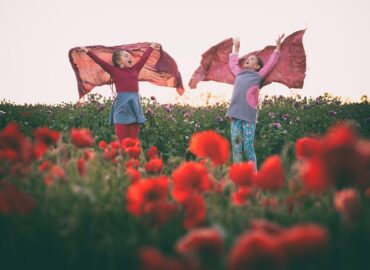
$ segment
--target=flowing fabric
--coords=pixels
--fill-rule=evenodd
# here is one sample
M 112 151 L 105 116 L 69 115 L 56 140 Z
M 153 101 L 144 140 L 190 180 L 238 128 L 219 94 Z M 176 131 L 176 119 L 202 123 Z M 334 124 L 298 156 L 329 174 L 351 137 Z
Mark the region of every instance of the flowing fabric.
M 302 40 L 305 30 L 301 30 L 296 32 L 285 38 L 282 44 L 281 44 L 279 61 L 275 67 L 263 81 L 263 86 L 270 84 L 272 82 L 276 82 L 281 83 L 290 88 L 303 88 L 306 69 L 306 57 Z M 196 88 L 198 83 L 201 81 L 209 81 L 209 80 L 231 84 L 234 83 L 235 77 L 228 67 L 228 63 L 229 55 L 232 51 L 233 39 L 229 38 L 212 47 L 204 53 L 202 55 L 201 65 L 198 68 L 193 74 L 188 86 L 192 89 Z M 252 52 L 245 55 L 239 59 L 239 64 L 241 68 L 245 60 L 249 55 L 253 54 L 261 58 L 264 64 L 277 46 L 266 46 L 263 50 Z
M 141 71 L 139 75 L 139 81 L 146 81 L 160 86 L 175 87 L 180 95 L 184 92 L 181 75 L 175 61 L 169 54 L 162 50 L 154 50 Z M 80 98 L 89 93 L 94 87 L 104 85 L 110 84 L 110 75 L 106 72 L 85 53 L 77 47 L 69 50 L 69 59 L 76 76 L 79 95 Z M 137 62 L 141 56 L 150 45 L 150 43 L 137 43 L 135 44 L 123 45 L 111 47 L 99 46 L 89 46 L 87 47 L 102 59 L 108 63 L 112 63 L 112 55 L 115 50 L 127 50 L 132 54 L 134 62 Z

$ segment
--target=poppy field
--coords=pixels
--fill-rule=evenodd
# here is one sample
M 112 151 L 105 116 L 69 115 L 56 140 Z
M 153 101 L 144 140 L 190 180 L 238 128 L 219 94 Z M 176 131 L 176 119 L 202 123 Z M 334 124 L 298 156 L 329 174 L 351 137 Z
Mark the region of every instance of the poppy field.
M 115 140 L 114 131 L 106 122 L 112 101 L 97 95 L 91 95 L 84 104 L 34 105 L 17 105 L 4 100 L 0 104 L 0 266 L 5 269 L 242 269 L 369 269 L 370 263 L 370 105 L 365 96 L 360 103 L 344 103 L 339 99 L 326 95 L 316 98 L 302 98 L 266 97 L 261 102 L 255 140 L 255 147 L 258 160 L 258 169 L 255 173 L 253 164 L 247 161 L 236 164 L 231 163 L 230 140 L 230 125 L 225 118 L 227 104 L 206 105 L 202 107 L 158 104 L 155 97 L 143 100 L 143 107 L 147 121 L 140 130 L 140 140 L 133 139 Z

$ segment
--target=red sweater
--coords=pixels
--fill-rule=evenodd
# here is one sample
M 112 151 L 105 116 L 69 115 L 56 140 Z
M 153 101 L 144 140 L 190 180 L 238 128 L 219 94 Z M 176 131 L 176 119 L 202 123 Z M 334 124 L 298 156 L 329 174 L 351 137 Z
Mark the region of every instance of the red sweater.
M 133 66 L 129 68 L 119 68 L 112 65 L 106 62 L 101 59 L 90 50 L 87 54 L 98 64 L 108 73 L 111 75 L 116 88 L 116 92 L 138 92 L 139 89 L 138 84 L 138 78 L 140 71 L 149 57 L 154 48 L 149 47 L 143 54 L 138 62 Z

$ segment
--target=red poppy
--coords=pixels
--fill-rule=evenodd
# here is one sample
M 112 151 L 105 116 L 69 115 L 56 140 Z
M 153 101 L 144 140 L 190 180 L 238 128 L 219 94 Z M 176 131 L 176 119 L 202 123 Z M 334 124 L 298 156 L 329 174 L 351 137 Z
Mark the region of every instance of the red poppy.
M 194 193 L 200 192 L 201 193 L 210 189 L 211 185 L 211 181 L 209 179 L 207 170 L 205 166 L 199 163 L 193 162 L 186 162 L 181 165 L 176 169 L 172 172 L 173 184 L 173 196 L 177 202 L 181 202 Z
M 305 138 L 301 138 L 296 141 L 296 153 L 297 159 L 301 160 L 304 159 L 313 157 L 313 156 L 319 152 L 321 147 L 320 144 L 319 140 L 307 137 L 303 137 Z
M 121 146 L 121 145 L 119 141 L 111 141 L 113 142 L 109 143 L 109 145 L 111 148 L 112 149 L 117 150 L 122 147 Z
M 139 171 L 133 168 L 127 168 L 126 170 L 126 174 L 129 178 L 130 183 L 134 183 L 138 182 L 141 178 L 141 175 Z
M 153 159 L 158 157 L 158 152 L 156 147 L 155 146 L 151 146 L 147 152 L 146 151 L 146 156 L 150 159 L 148 160 Z
M 140 269 L 143 270 L 190 270 L 195 269 L 191 267 L 187 261 L 182 261 L 178 259 L 168 258 L 161 254 L 161 252 L 156 249 L 152 248 L 150 248 L 144 247 L 146 248 L 141 248 L 139 251 L 139 255 L 138 255 L 140 262 L 141 266 Z
M 241 270 L 248 269 L 252 270 L 265 269 L 283 269 L 284 262 L 284 254 L 281 249 L 279 237 L 271 235 L 263 231 L 258 230 L 245 233 L 238 238 L 229 253 L 228 260 L 228 269 L 233 270 Z
M 233 204 L 237 206 L 239 206 L 244 205 L 247 201 L 247 199 L 253 195 L 253 189 L 247 186 L 240 186 L 237 191 L 232 193 L 231 198 Z
M 204 131 L 193 134 L 190 140 L 189 147 L 190 151 L 195 155 L 200 158 L 210 158 L 214 165 L 219 165 L 223 164 L 229 160 L 230 152 L 230 148 L 229 141 L 217 133 L 213 131 Z
M 107 147 L 107 143 L 103 140 L 99 142 L 98 147 L 101 149 L 105 149 Z
M 141 148 L 137 146 L 132 146 L 134 147 L 129 147 L 125 150 L 130 158 L 132 159 L 136 159 L 140 156 L 141 152 Z
M 314 158 L 307 161 L 300 166 L 299 170 L 303 184 L 304 188 L 309 191 L 316 192 L 321 192 L 326 190 L 330 188 L 333 184 L 331 178 L 327 177 L 327 172 L 325 166 L 319 158 Z
M 0 214 L 14 214 L 12 213 L 21 214 L 27 214 L 31 212 L 35 207 L 35 202 L 31 196 L 21 191 L 15 186 L 11 184 L 4 182 L 0 182 Z
M 281 188 L 285 185 L 285 178 L 280 157 L 276 155 L 267 158 L 262 165 L 261 168 L 254 177 L 253 180 L 254 185 L 259 188 L 273 191 L 277 190 Z
M 122 147 L 122 148 L 125 152 L 127 149 L 127 148 L 134 147 L 139 147 L 140 145 L 140 141 L 138 139 L 130 138 L 127 138 L 123 139 L 121 143 Z
M 77 161 L 77 168 L 80 175 L 80 176 L 84 177 L 86 174 L 86 162 L 84 158 L 82 157 L 80 157 Z
M 94 159 L 96 154 L 95 151 L 91 150 L 87 150 L 85 151 L 83 156 L 86 161 L 89 161 Z
M 353 226 L 357 218 L 359 212 L 360 204 L 359 195 L 356 189 L 350 188 L 351 189 L 347 189 L 341 190 L 336 192 L 334 198 L 334 206 L 337 211 L 341 214 L 344 224 L 348 226 Z
M 304 261 L 308 262 L 322 255 L 326 250 L 328 246 L 328 231 L 324 228 L 317 225 L 311 224 L 307 224 L 305 225 L 297 225 L 289 229 L 287 229 L 281 234 L 280 238 L 282 242 L 282 247 L 285 253 L 286 253 L 290 260 L 297 261 Z
M 140 164 L 140 161 L 136 159 L 131 159 L 127 161 L 126 162 L 125 164 L 126 168 L 139 168 Z
M 202 224 L 206 216 L 206 207 L 204 199 L 201 195 L 197 194 L 193 194 L 192 196 L 187 197 L 185 201 L 182 203 L 184 207 L 185 212 L 183 225 L 185 229 L 189 229 L 198 226 Z
M 41 143 L 47 146 L 54 144 L 58 141 L 60 137 L 60 133 L 56 131 L 54 131 L 46 127 L 42 127 L 37 129 L 33 132 L 37 143 Z
M 145 170 L 149 173 L 160 173 L 162 171 L 163 167 L 163 163 L 162 159 L 158 158 L 153 158 L 147 162 L 145 166 Z
M 51 167 L 52 163 L 48 160 L 46 160 L 42 161 L 42 162 L 38 168 L 39 171 L 43 172 L 47 170 Z
M 40 159 L 45 153 L 48 149 L 48 146 L 46 144 L 39 142 L 40 143 L 36 143 L 33 150 L 34 150 L 34 155 L 36 159 Z
M 242 186 L 248 186 L 252 184 L 252 179 L 254 175 L 254 163 L 250 161 L 251 162 L 248 162 L 236 163 L 229 167 L 229 176 L 232 181 L 236 184 Z
M 12 162 L 16 162 L 29 163 L 33 158 L 33 153 L 32 144 L 30 140 L 24 136 L 19 127 L 17 123 L 11 121 L 0 133 L 0 159 L 4 159 Z
M 109 148 L 111 147 L 106 147 L 104 150 L 103 156 L 106 160 L 110 160 L 113 161 L 117 155 L 117 151 L 113 149 Z
M 70 133 L 70 136 L 73 144 L 77 147 L 83 148 L 84 147 L 90 147 L 93 145 L 94 141 L 91 131 L 89 129 L 83 128 L 79 129 L 73 128 L 72 129 Z
M 156 178 L 150 179 L 144 179 L 138 182 L 131 185 L 128 189 L 126 194 L 127 204 L 127 208 L 130 213 L 134 215 L 140 216 L 140 215 L 144 214 L 143 210 L 146 204 L 166 199 L 168 194 L 168 180 L 166 176 L 161 176 Z
M 177 241 L 176 245 L 176 249 L 178 253 L 185 255 L 187 254 L 191 255 L 193 254 L 203 256 L 217 256 L 221 255 L 223 248 L 223 237 L 219 230 L 211 228 L 203 228 L 201 229 L 194 229 L 188 232 L 187 234 Z

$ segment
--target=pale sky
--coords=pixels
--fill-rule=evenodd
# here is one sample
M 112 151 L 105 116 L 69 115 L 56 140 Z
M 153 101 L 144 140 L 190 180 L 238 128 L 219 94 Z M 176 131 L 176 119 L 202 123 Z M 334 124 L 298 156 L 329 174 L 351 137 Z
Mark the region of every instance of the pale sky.
M 276 37 L 282 33 L 290 34 L 298 30 L 308 28 L 304 37 L 304 44 L 307 56 L 307 72 L 304 88 L 300 90 L 291 90 L 280 84 L 273 84 L 264 88 L 262 93 L 288 95 L 294 93 L 315 97 L 325 92 L 357 101 L 364 94 L 370 95 L 370 76 L 369 72 L 370 54 L 370 0 L 324 0 L 320 1 L 280 0 L 249 1 L 245 0 L 189 0 L 185 1 L 155 0 L 128 1 L 124 0 L 85 1 L 71 0 L 54 1 L 50 0 L 0 0 L 0 79 L 0 98 L 17 103 L 43 103 L 52 104 L 64 102 L 76 102 L 78 98 L 76 79 L 68 58 L 68 49 L 78 46 L 101 45 L 110 46 L 141 42 L 158 42 L 176 60 L 182 75 L 187 94 L 180 100 L 200 100 L 198 96 L 209 91 L 228 100 L 232 91 L 232 85 L 209 82 L 198 83 L 198 89 L 190 90 L 187 85 L 192 74 L 199 65 L 202 53 L 215 44 L 227 38 L 238 36 L 241 41 L 241 54 L 264 48 L 267 45 L 274 45 Z M 143 97 L 155 96 L 161 102 L 175 102 L 176 93 L 174 89 L 140 82 L 140 91 Z M 94 88 L 93 92 L 109 97 L 111 90 L 107 87 Z

